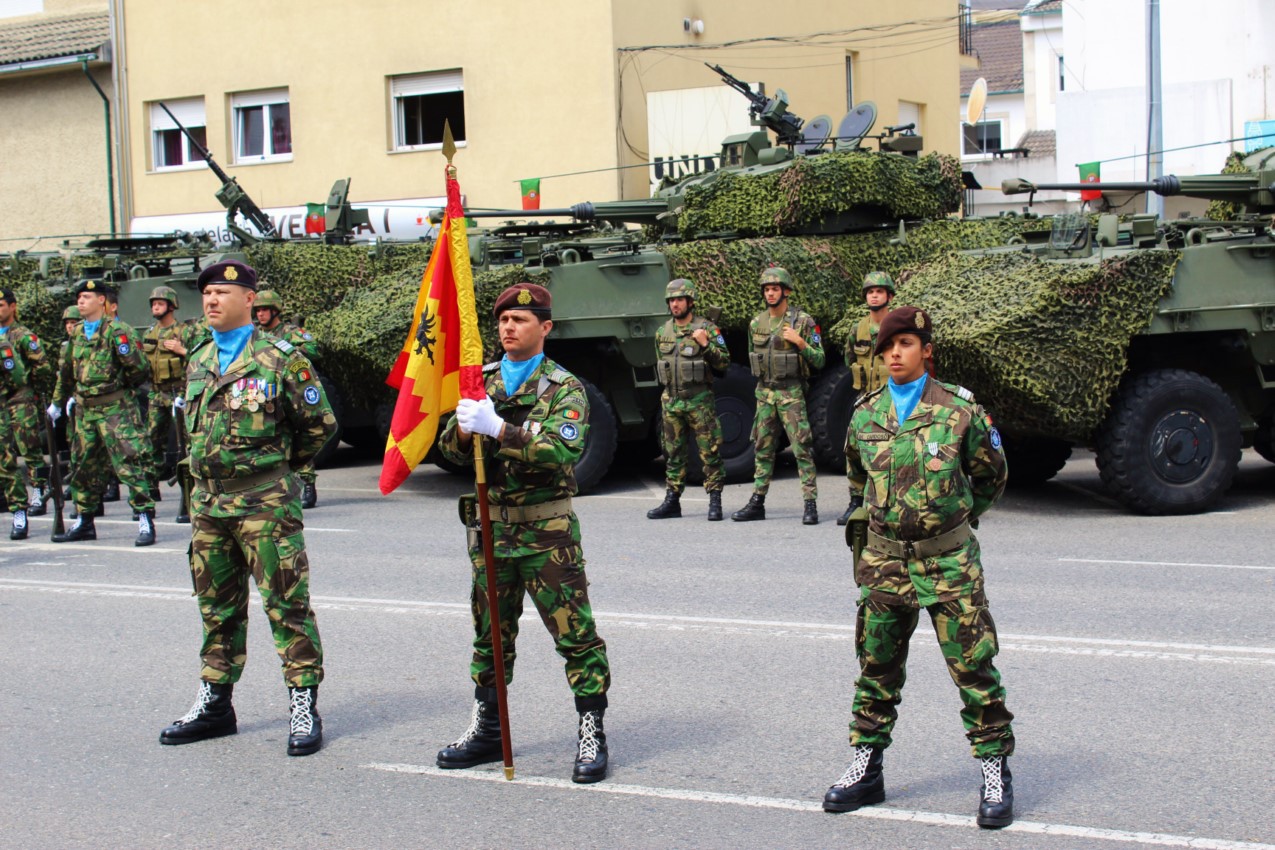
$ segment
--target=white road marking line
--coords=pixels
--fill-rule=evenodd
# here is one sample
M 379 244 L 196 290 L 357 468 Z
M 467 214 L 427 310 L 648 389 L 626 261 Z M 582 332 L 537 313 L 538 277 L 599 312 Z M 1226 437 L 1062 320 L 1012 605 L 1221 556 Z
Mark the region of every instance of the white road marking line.
M 34 550 L 43 552 L 62 551 L 97 551 L 126 552 L 141 554 L 162 554 L 186 556 L 186 549 L 172 549 L 155 546 L 137 547 L 130 545 L 115 545 L 99 542 L 78 543 L 74 542 L 60 543 L 41 543 L 28 540 L 21 544 L 24 549 Z
M 1237 664 L 1275 665 L 1275 647 L 1222 645 L 1073 636 L 1000 634 L 1003 649 L 1044 654 Z M 610 625 L 665 631 L 690 631 L 817 640 L 853 641 L 854 625 L 628 613 L 601 610 L 594 613 Z M 106 583 L 54 581 L 34 579 L 0 578 L 0 589 L 79 594 L 99 593 L 105 596 L 151 598 L 190 598 L 189 588 Z M 469 604 L 432 601 L 317 595 L 310 597 L 315 608 L 330 610 L 469 616 Z M 922 640 L 933 634 L 924 622 L 920 627 Z M 532 611 L 523 615 L 528 624 L 537 619 Z
M 130 520 L 97 518 L 94 526 L 107 525 L 124 525 L 136 527 L 138 521 Z M 315 531 L 322 532 L 345 533 L 355 533 L 353 529 L 312 526 L 307 524 L 303 530 L 307 532 Z M 155 525 L 160 528 L 169 527 L 189 530 L 191 526 L 185 523 L 179 524 L 173 521 L 162 521 L 157 519 Z M 31 518 L 31 522 L 38 524 L 52 523 L 52 518 L 42 517 Z M 70 529 L 72 523 L 68 522 L 66 527 Z
M 462 780 L 490 782 L 538 788 L 552 788 L 570 792 L 608 794 L 803 812 L 814 812 L 824 816 L 821 804 L 812 801 L 683 789 L 675 789 L 607 782 L 581 785 L 562 779 L 531 776 L 516 776 L 512 782 L 507 782 L 501 769 L 477 771 L 442 770 L 432 766 L 368 762 L 360 767 L 379 771 Z M 1275 845 L 1252 842 L 1146 832 L 1137 832 L 1091 827 L 1018 820 L 999 832 L 1071 837 L 1091 840 L 1190 848 L 1197 850 L 1275 850 Z M 974 817 L 879 806 L 870 806 L 840 816 L 978 829 Z
M 1136 566 L 1194 567 L 1199 568 L 1253 570 L 1260 571 L 1275 571 L 1275 566 L 1261 565 L 1247 565 L 1225 564 L 1182 562 L 1172 562 L 1102 559 L 1058 558 L 1058 562 L 1077 563 L 1131 565 Z

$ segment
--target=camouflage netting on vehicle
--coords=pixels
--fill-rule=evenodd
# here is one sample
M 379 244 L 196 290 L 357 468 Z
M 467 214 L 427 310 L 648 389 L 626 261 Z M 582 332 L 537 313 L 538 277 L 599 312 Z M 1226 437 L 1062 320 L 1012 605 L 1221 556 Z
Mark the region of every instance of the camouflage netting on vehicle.
M 1219 201 L 1215 200 L 1210 202 L 1205 214 L 1208 218 L 1219 221 L 1234 220 L 1242 211 L 1242 205 L 1231 201 Z M 1232 174 L 1251 173 L 1244 163 L 1244 159 L 1258 151 L 1240 152 L 1229 153 L 1221 173 L 1226 174 Z
M 74 296 L 68 291 L 53 291 L 42 281 L 37 278 L 40 263 L 32 258 L 7 256 L 0 259 L 0 287 L 13 289 L 18 303 L 18 323 L 31 329 L 53 353 L 52 357 L 56 358 L 58 346 L 65 336 L 61 315 L 65 308 L 74 303 Z M 36 385 L 42 399 L 51 396 L 55 376 L 47 377 Z M 60 275 L 63 267 L 60 260 L 55 262 L 51 270 Z
M 733 231 L 749 235 L 768 236 L 799 232 L 820 221 L 860 207 L 880 209 L 888 219 L 935 219 L 959 210 L 962 198 L 961 167 L 954 157 L 932 153 L 916 159 L 900 155 L 869 152 L 844 152 L 797 159 L 785 169 L 758 175 L 724 173 L 706 186 L 691 186 L 686 192 L 677 225 L 684 238 L 701 233 Z
M 1168 293 L 1180 252 L 1167 250 L 1150 250 L 1092 263 L 1057 263 L 1019 252 L 984 255 L 951 255 L 931 262 L 900 281 L 896 302 L 924 307 L 934 320 L 937 377 L 970 388 L 1002 428 L 1024 435 L 1045 435 L 1086 442 L 1100 422 L 1126 368 L 1130 338 L 1149 327 L 1156 302 Z

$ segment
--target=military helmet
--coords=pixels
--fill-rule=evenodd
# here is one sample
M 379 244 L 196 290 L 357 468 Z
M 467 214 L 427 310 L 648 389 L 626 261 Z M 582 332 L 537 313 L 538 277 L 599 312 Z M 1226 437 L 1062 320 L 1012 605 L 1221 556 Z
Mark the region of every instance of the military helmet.
M 894 281 L 888 273 L 881 271 L 872 271 L 865 275 L 862 285 L 862 291 L 866 294 L 867 290 L 874 287 L 879 287 L 884 289 L 893 296 L 896 292 Z
M 149 301 L 160 300 L 167 301 L 175 309 L 179 308 L 178 296 L 176 290 L 168 286 L 157 286 L 150 292 Z
M 693 282 L 684 278 L 679 278 L 671 281 L 667 284 L 665 300 L 681 297 L 694 301 L 697 296 L 696 288 Z
M 790 292 L 796 290 L 791 274 L 784 268 L 777 266 L 771 266 L 763 271 L 760 277 L 760 283 L 763 288 L 768 284 L 778 284 Z
M 64 310 L 61 316 L 63 321 L 82 321 L 82 316 L 77 305 L 71 305 Z
M 254 309 L 258 309 L 269 308 L 278 311 L 282 311 L 282 300 L 276 292 L 268 290 L 259 292 L 254 304 Z

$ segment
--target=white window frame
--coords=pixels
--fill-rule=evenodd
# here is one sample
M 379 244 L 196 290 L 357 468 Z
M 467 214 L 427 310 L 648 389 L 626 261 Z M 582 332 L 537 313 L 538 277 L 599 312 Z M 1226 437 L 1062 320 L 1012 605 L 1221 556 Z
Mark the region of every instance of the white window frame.
M 994 157 L 996 153 L 1005 148 L 1005 127 L 1007 122 L 1002 118 L 994 118 L 986 117 L 972 125 L 963 121 L 960 125 L 960 131 L 962 159 L 986 159 Z M 967 151 L 965 145 L 965 135 L 964 131 L 967 126 L 972 126 L 976 128 L 981 125 L 993 125 L 997 125 L 1000 133 L 1000 146 L 994 151 Z
M 391 151 L 424 151 L 441 149 L 441 142 L 413 145 L 406 144 L 405 111 L 404 98 L 459 92 L 462 94 L 462 110 L 464 93 L 463 68 L 398 75 L 389 77 L 390 93 L 390 106 L 392 121 Z M 465 138 L 455 138 L 455 143 L 458 148 L 466 146 L 467 142 Z
M 290 109 L 290 94 L 287 88 L 235 93 L 231 95 L 234 162 L 238 164 L 248 164 L 291 161 L 293 157 L 293 142 Z M 262 135 L 263 154 L 246 154 L 242 151 L 244 143 L 244 123 L 247 111 L 261 107 L 263 120 Z M 289 151 L 277 153 L 273 151 L 273 138 L 271 130 L 273 108 L 281 105 L 287 106 L 289 115 Z
M 176 164 L 160 164 L 161 133 L 172 132 L 180 133 L 176 123 L 165 113 L 159 102 L 149 104 L 150 118 L 151 165 L 154 172 L 166 172 L 183 171 L 208 168 L 204 160 L 195 153 L 188 139 L 182 134 L 183 162 Z M 162 101 L 187 130 L 204 129 L 206 138 L 206 113 L 204 97 L 195 97 Z

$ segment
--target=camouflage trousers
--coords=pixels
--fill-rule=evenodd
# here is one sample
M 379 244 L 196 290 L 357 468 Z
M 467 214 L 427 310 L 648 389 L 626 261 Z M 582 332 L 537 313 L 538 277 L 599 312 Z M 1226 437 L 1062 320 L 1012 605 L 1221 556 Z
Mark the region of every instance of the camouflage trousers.
M 18 462 L 19 456 L 13 441 L 8 437 L 12 434 L 8 409 L 0 404 L 0 492 L 6 500 L 10 512 L 28 507 L 28 494 Z
M 689 436 L 693 434 L 696 447 L 704 470 L 703 482 L 706 492 L 722 491 L 725 481 L 724 467 L 720 455 L 722 440 L 721 428 L 716 413 L 715 400 L 711 390 L 706 390 L 689 399 L 672 398 L 666 393 L 662 400 L 662 445 L 666 461 L 666 486 L 681 494 L 685 485 Z
M 121 483 L 129 488 L 129 503 L 134 511 L 142 512 L 155 509 L 150 494 L 153 472 L 150 467 L 148 447 L 142 429 L 139 410 L 130 397 L 96 407 L 76 403 L 75 443 L 72 452 L 73 461 L 70 482 L 76 506 L 81 515 L 91 516 L 101 503 L 101 491 L 111 470 L 117 475 Z M 106 461 L 106 469 L 102 464 L 103 457 Z
M 964 597 L 927 606 L 947 668 L 964 704 L 960 715 L 975 757 L 1013 754 L 1012 715 L 1005 705 L 1005 690 L 992 660 L 999 650 L 996 629 L 984 599 Z M 859 603 L 856 627 L 856 650 L 861 667 L 852 708 L 849 743 L 889 747 L 906 676 L 906 663 L 910 640 L 919 618 L 919 608 L 890 605 L 871 597 Z
M 26 476 L 33 487 L 44 488 L 47 484 L 44 474 L 46 463 L 40 429 L 43 412 L 39 411 L 34 400 L 10 402 L 5 409 L 8 426 L 2 433 L 5 443 L 12 443 L 15 455 L 25 459 L 27 469 Z
M 166 456 L 170 433 L 174 425 L 173 401 L 184 392 L 181 386 L 173 389 L 154 389 L 150 392 L 147 416 L 147 445 L 152 449 L 148 459 L 153 475 L 157 477 L 159 472 L 166 466 Z
M 539 614 L 555 643 L 555 649 L 565 662 L 566 676 L 579 710 L 605 707 L 610 675 L 605 642 L 597 635 L 587 591 L 588 584 L 581 549 L 577 544 L 517 557 L 495 557 L 497 592 L 506 683 L 512 682 L 520 617 L 523 611 L 524 593 L 529 593 Z M 486 590 L 486 571 L 481 550 L 471 550 L 473 573 L 471 604 L 475 634 L 470 674 L 477 686 L 494 688 L 496 684 L 494 657 L 490 635 L 490 615 Z
M 773 473 L 780 433 L 786 432 L 798 466 L 804 500 L 817 499 L 816 470 L 811 447 L 813 438 L 808 419 L 804 394 L 802 387 L 780 388 L 768 388 L 758 385 L 755 390 L 756 410 L 751 436 L 755 447 L 755 471 L 754 492 L 763 495 L 767 493 Z
M 309 572 L 299 500 L 294 497 L 261 512 L 242 516 L 217 516 L 197 510 L 193 511 L 190 556 L 192 579 L 203 622 L 202 662 L 201 679 L 221 684 L 238 682 L 245 665 L 249 598 L 248 576 L 256 582 L 282 664 L 284 679 L 289 687 L 317 686 L 323 679 L 322 650 L 315 616 L 309 601 Z

